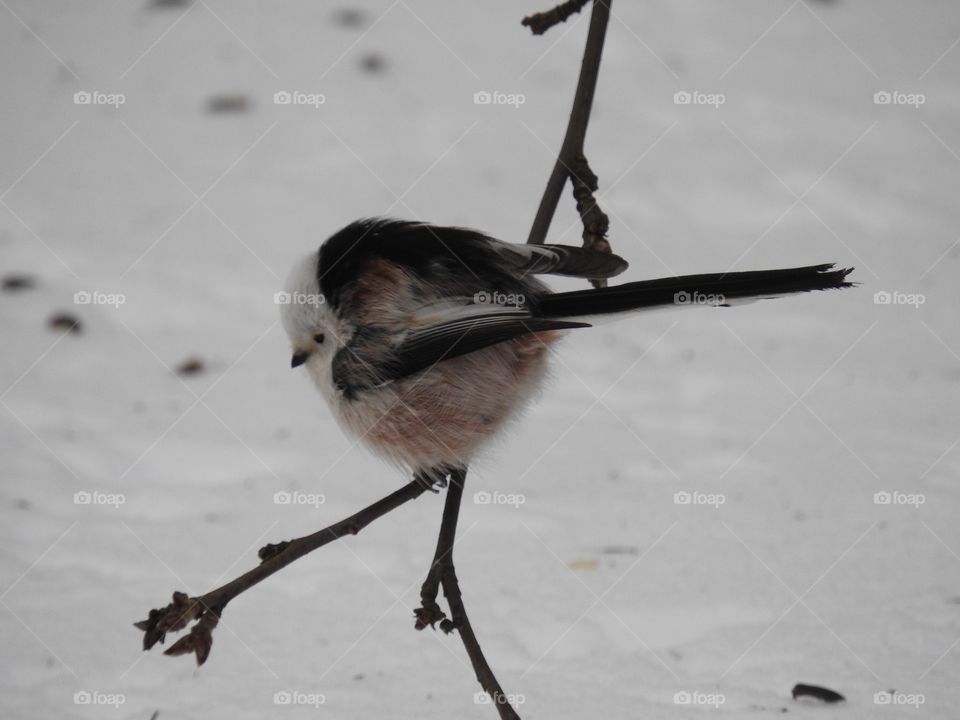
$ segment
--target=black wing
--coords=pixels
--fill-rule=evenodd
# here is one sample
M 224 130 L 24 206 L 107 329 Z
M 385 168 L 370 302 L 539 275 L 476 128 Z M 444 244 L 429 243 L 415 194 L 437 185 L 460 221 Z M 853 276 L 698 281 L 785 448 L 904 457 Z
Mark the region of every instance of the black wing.
M 474 230 L 381 218 L 357 220 L 331 236 L 321 247 L 318 273 L 321 292 L 334 307 L 339 306 L 342 293 L 358 275 L 364 262 L 372 256 L 378 256 L 401 266 L 414 274 L 435 276 L 440 269 L 447 278 L 475 286 L 475 290 L 494 289 L 504 292 L 524 292 L 524 276 L 544 273 L 605 279 L 623 272 L 627 267 L 626 261 L 615 255 L 570 246 L 514 244 L 502 242 Z M 498 278 L 505 287 L 488 288 L 491 278 Z
M 431 368 L 437 363 L 536 332 L 542 331 L 590 327 L 588 323 L 534 317 L 527 309 L 485 305 L 467 305 L 442 315 L 431 322 L 406 333 L 400 338 L 393 338 L 378 328 L 363 328 L 335 357 L 333 363 L 333 381 L 350 398 L 358 391 L 385 384 Z
M 484 315 L 452 320 L 426 327 L 411 333 L 397 349 L 396 357 L 389 368 L 396 379 L 428 368 L 441 361 L 459 356 L 532 333 L 542 331 L 590 327 L 588 323 L 534 317 L 522 310 L 499 309 Z
M 506 243 L 488 237 L 489 246 L 517 271 L 523 274 L 551 274 L 587 278 L 608 278 L 618 275 L 627 269 L 629 263 L 617 255 L 571 246 L 553 245 L 520 244 Z

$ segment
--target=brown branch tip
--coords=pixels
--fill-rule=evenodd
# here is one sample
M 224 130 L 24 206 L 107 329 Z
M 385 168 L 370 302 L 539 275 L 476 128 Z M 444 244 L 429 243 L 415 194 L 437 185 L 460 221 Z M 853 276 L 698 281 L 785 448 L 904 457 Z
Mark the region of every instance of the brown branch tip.
M 579 13 L 589 0 L 569 0 L 547 11 L 538 13 L 525 17 L 522 21 L 522 25 L 530 28 L 533 34 L 541 35 L 554 26 L 566 21 L 572 14 Z
M 173 656 L 195 653 L 198 666 L 203 664 L 208 657 L 212 646 L 212 634 L 219 621 L 223 608 L 211 608 L 206 606 L 200 598 L 191 597 L 181 592 L 174 592 L 172 602 L 164 608 L 151 610 L 146 620 L 137 622 L 133 625 L 144 632 L 143 649 L 148 650 L 158 643 L 164 644 L 167 632 L 178 632 L 195 620 L 198 620 L 188 634 L 181 638 L 165 651 L 164 655 Z

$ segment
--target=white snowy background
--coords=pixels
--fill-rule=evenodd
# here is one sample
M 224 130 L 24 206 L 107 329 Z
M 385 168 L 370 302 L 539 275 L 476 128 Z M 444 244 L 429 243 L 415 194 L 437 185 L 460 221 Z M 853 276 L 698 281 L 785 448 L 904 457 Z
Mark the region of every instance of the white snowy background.
M 4 718 L 421 718 L 490 718 L 458 637 L 413 629 L 412 610 L 435 543 L 443 496 L 424 496 L 348 539 L 299 561 L 229 605 L 206 666 L 142 651 L 133 625 L 177 590 L 201 593 L 255 565 L 260 545 L 313 531 L 388 493 L 407 480 L 343 436 L 302 372 L 293 372 L 273 297 L 293 260 L 355 217 L 382 214 L 478 227 L 504 239 L 523 242 L 564 130 L 587 29 L 587 12 L 537 38 L 518 21 L 551 3 L 382 1 L 366 3 L 1 0 L 0 253 L 3 277 L 30 276 L 34 287 L 0 294 L 0 548 L 0 704 Z M 492 665 L 524 718 L 956 717 L 960 663 L 960 326 L 960 46 L 960 6 L 949 0 L 646 1 L 614 3 L 587 148 L 611 222 L 612 247 L 632 263 L 622 281 L 678 274 L 831 262 L 854 267 L 859 288 L 726 308 L 657 313 L 573 334 L 558 349 L 551 387 L 470 474 L 456 560 L 470 615 Z M 794 702 L 789 693 L 796 682 L 820 683 L 847 696 L 841 705 Z M 566 191 L 549 240 L 578 243 L 577 215 Z M 323 494 L 319 506 L 274 504 L 280 491 Z M 325 95 L 320 106 L 273 103 L 281 91 Z M 47 326 L 58 311 L 77 316 L 83 331 L 63 334 Z M 523 105 L 474 104 L 482 91 L 523 95 Z M 77 92 L 123 94 L 123 105 L 74 103 Z M 675 103 L 683 91 L 724 95 L 722 106 Z M 721 495 L 720 507 L 675 503 L 682 491 Z M 120 305 L 74 303 L 77 292 L 123 295 Z M 523 505 L 474 503 L 478 491 L 521 496 Z M 875 304 L 877 292 L 923 295 L 912 304 Z M 190 357 L 202 358 L 204 371 L 182 378 L 175 368 Z M 883 90 L 919 104 L 875 103 Z M 297 693 L 299 704 L 277 705 L 277 692 Z M 874 502 L 885 491 L 914 504 Z M 83 491 L 101 502 L 76 504 Z

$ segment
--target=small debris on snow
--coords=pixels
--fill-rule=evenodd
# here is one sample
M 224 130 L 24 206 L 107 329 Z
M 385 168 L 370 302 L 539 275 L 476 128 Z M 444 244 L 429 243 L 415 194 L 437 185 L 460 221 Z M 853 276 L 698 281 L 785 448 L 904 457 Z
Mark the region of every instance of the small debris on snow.
M 634 546 L 625 546 L 612 545 L 601 547 L 599 551 L 600 554 L 609 555 L 631 555 L 635 556 L 639 554 L 639 549 Z
M 152 0 L 149 4 L 149 9 L 179 8 L 188 6 L 193 0 Z
M 250 107 L 250 102 L 248 96 L 241 94 L 225 94 L 209 97 L 207 104 L 207 111 L 213 114 L 240 113 L 248 111 Z
M 49 319 L 47 323 L 49 329 L 62 332 L 68 332 L 76 334 L 80 333 L 82 329 L 80 321 L 74 315 L 64 312 L 59 312 L 52 315 Z
M 387 66 L 386 58 L 378 53 L 367 53 L 360 59 L 360 66 L 363 71 L 372 74 L 379 74 L 385 71 Z
M 341 8 L 333 13 L 333 20 L 335 24 L 345 28 L 357 28 L 365 26 L 368 22 L 367 14 L 363 11 L 355 8 Z
M 796 684 L 792 691 L 792 696 L 795 700 L 802 697 L 809 697 L 821 700 L 826 703 L 833 703 L 845 701 L 845 697 L 833 690 L 819 686 L 804 684 Z
M 180 363 L 177 368 L 177 374 L 183 376 L 191 376 L 199 374 L 206 369 L 203 360 L 198 357 L 191 357 Z
M 32 289 L 35 285 L 35 281 L 33 277 L 21 274 L 10 274 L 3 277 L 2 288 L 4 292 L 17 292 Z

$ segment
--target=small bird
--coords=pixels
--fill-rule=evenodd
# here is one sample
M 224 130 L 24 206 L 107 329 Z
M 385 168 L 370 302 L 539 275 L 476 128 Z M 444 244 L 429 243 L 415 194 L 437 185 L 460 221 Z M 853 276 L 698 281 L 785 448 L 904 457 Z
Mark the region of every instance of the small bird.
M 442 484 L 452 468 L 463 468 L 532 401 L 544 380 L 552 347 L 566 331 L 588 327 L 599 316 L 660 308 L 702 305 L 728 306 L 762 298 L 852 286 L 846 279 L 851 270 L 824 264 L 789 269 L 692 275 L 628 283 L 611 287 L 554 293 L 534 275 L 549 274 L 595 279 L 615 277 L 629 265 L 617 255 L 572 246 L 507 243 L 470 229 L 383 218 L 360 219 L 341 229 L 294 266 L 280 298 L 282 322 L 292 345 L 292 367 L 304 366 L 344 428 L 376 452 L 431 484 Z

